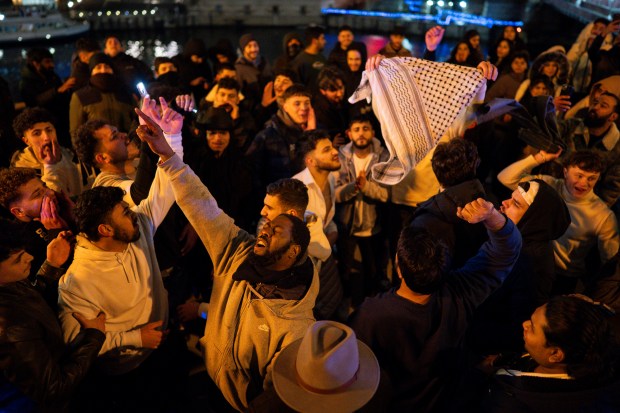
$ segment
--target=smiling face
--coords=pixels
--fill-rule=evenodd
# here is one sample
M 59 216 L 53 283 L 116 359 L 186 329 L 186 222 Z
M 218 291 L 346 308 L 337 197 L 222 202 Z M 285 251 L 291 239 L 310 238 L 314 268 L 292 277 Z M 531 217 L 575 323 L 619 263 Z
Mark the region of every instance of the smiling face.
M 569 166 L 568 168 L 564 168 L 564 172 L 565 186 L 568 192 L 574 197 L 580 199 L 588 195 L 593 189 L 600 176 L 600 172 L 589 172 L 583 170 L 577 166 Z
M 32 255 L 28 254 L 25 250 L 21 249 L 13 252 L 4 260 L 0 262 L 0 285 L 6 284 L 23 280 L 27 278 L 29 274 L 33 257 Z
M 359 71 L 362 63 L 362 59 L 361 54 L 358 50 L 349 50 L 347 53 L 347 64 L 351 72 L 355 72 Z
M 309 153 L 306 158 L 306 165 L 317 170 L 330 171 L 338 171 L 341 166 L 338 155 L 338 150 L 334 148 L 330 139 L 328 138 L 318 140 L 316 148 Z
M 31 128 L 25 131 L 22 139 L 26 145 L 32 149 L 37 158 L 41 163 L 40 155 L 41 151 L 52 151 L 52 142 L 57 142 L 56 130 L 53 124 L 49 122 L 38 122 Z
M 308 122 L 308 117 L 311 103 L 310 102 L 310 98 L 306 96 L 292 96 L 285 100 L 283 105 L 283 109 L 297 125 L 304 124 Z
M 252 40 L 245 46 L 243 50 L 243 54 L 246 59 L 250 61 L 255 61 L 259 55 L 260 49 L 258 42 L 254 40 Z
M 354 39 L 354 36 L 352 32 L 348 30 L 343 30 L 339 33 L 337 38 L 339 42 L 342 49 L 345 50 L 351 45 Z
M 503 213 L 516 225 L 519 222 L 526 212 L 529 206 L 523 197 L 518 189 L 512 192 L 512 194 L 510 199 L 503 201 L 499 211 Z

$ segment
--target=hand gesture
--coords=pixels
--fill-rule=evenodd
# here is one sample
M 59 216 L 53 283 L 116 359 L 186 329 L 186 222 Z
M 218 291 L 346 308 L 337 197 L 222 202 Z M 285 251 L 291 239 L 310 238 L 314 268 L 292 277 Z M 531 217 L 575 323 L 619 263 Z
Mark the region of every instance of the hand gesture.
M 181 242 L 181 255 L 184 256 L 188 254 L 192 250 L 196 243 L 198 239 L 198 234 L 190 223 L 187 223 L 183 229 L 179 237 L 179 241 Z
M 462 219 L 472 224 L 483 222 L 486 227 L 494 231 L 502 228 L 505 223 L 506 218 L 495 209 L 492 203 L 480 198 L 479 198 L 469 203 L 463 207 L 457 207 L 457 216 Z
M 167 160 L 175 154 L 163 135 L 163 132 L 159 125 L 139 109 L 135 108 L 136 113 L 144 123 L 135 130 L 140 139 L 148 144 L 152 151 L 160 156 L 163 161 Z
M 71 231 L 61 231 L 57 237 L 48 244 L 47 249 L 47 253 L 46 260 L 53 266 L 59 268 L 68 260 L 72 250 L 72 245 L 73 235 Z
M 106 332 L 105 327 L 106 315 L 101 311 L 96 318 L 92 319 L 86 319 L 82 314 L 78 313 L 72 313 L 72 315 L 79 323 L 82 329 L 87 329 L 89 328 L 96 329 L 104 333 Z
M 57 163 L 62 159 L 62 155 L 59 144 L 56 139 L 52 139 L 50 145 L 44 145 L 39 148 L 39 157 L 45 165 L 53 165 Z
M 274 83 L 275 82 L 271 81 L 265 85 L 261 101 L 261 105 L 264 107 L 267 107 L 273 103 L 277 98 L 274 93 Z
M 382 55 L 378 54 L 374 56 L 370 57 L 366 63 L 365 70 L 369 72 L 374 70 L 378 68 L 381 62 L 385 57 Z
M 620 30 L 620 20 L 614 20 L 605 27 L 602 34 L 605 38 L 608 34 L 616 32 Z
M 158 330 L 163 324 L 163 319 L 143 326 L 140 330 L 142 343 L 142 347 L 154 349 L 158 348 L 165 336 L 167 332 L 163 332 Z
M 537 153 L 534 156 L 535 160 L 540 164 L 542 164 L 556 159 L 560 156 L 562 152 L 562 148 L 561 148 L 555 153 L 551 153 L 541 150 Z
M 58 93 L 63 93 L 71 89 L 75 86 L 76 81 L 76 77 L 70 77 L 57 89 Z
M 178 306 L 177 307 L 177 312 L 179 320 L 183 323 L 196 319 L 198 316 L 199 303 L 195 300 L 191 300 Z
M 445 29 L 440 26 L 435 26 L 428 30 L 425 35 L 425 41 L 426 47 L 428 51 L 435 51 L 438 46 L 442 40 L 445 32 Z
M 163 97 L 160 97 L 161 116 L 158 120 L 158 124 L 161 128 L 164 133 L 169 134 L 176 134 L 181 133 L 182 128 L 183 124 L 183 116 L 169 107 L 166 101 Z
M 566 95 L 562 95 L 554 97 L 553 101 L 554 107 L 555 105 L 556 112 L 565 112 L 570 109 L 572 104 L 570 96 Z
M 364 170 L 360 171 L 356 179 L 356 181 L 355 186 L 357 190 L 362 191 L 365 186 L 367 182 L 366 172 Z
M 477 67 L 477 68 L 483 75 L 487 80 L 496 80 L 498 76 L 498 70 L 496 66 L 487 61 L 481 61 Z
M 305 130 L 312 130 L 316 129 L 316 115 L 314 110 L 312 106 L 310 104 L 308 115 L 308 119 L 307 124 Z
M 57 199 L 53 196 L 48 195 L 44 195 L 42 200 L 40 216 L 38 219 L 41 223 L 47 230 L 56 229 L 63 229 L 68 228 L 68 224 L 61 216 L 59 210 L 58 203 Z
M 175 98 L 176 103 L 179 108 L 185 112 L 191 112 L 193 111 L 195 107 L 195 103 L 192 95 L 188 94 L 183 94 L 185 95 L 180 95 Z
M 275 93 L 276 98 L 281 97 L 288 88 L 293 85 L 293 83 L 291 79 L 287 77 L 283 76 L 278 76 L 280 77 L 277 77 L 274 83 L 274 87 Z

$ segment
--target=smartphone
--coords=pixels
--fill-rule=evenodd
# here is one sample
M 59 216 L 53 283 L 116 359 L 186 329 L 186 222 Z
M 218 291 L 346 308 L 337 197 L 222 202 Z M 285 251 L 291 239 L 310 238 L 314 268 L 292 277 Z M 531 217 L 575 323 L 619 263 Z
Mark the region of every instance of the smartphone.
M 148 97 L 148 94 L 146 90 L 145 86 L 143 82 L 138 82 L 136 85 L 136 87 L 139 93 L 142 98 L 147 97 Z
M 563 84 L 560 94 L 560 96 L 569 96 L 571 99 L 574 92 L 574 87 L 571 85 L 565 84 L 564 86 Z

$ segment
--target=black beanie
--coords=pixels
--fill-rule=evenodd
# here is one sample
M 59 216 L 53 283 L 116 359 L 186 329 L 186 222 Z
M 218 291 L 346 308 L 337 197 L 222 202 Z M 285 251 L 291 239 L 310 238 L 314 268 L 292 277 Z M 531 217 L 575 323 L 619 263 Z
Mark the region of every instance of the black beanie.
M 243 51 L 249 42 L 250 43 L 251 41 L 255 41 L 254 35 L 250 33 L 246 33 L 248 34 L 245 34 L 240 37 L 239 44 L 240 47 L 242 52 L 244 52 Z
M 95 54 L 90 58 L 89 63 L 89 71 L 91 71 L 99 64 L 106 64 L 112 68 L 112 61 L 110 57 L 103 53 L 100 52 Z

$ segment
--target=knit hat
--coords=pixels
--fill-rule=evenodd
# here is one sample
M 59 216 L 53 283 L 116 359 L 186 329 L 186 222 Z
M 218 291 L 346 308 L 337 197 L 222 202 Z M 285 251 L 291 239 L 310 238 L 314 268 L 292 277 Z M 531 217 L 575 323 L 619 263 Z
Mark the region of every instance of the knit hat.
M 309 327 L 303 338 L 295 341 L 283 349 L 275 360 L 273 370 L 273 383 L 276 391 L 281 400 L 296 411 L 311 413 L 319 413 L 328 412 L 332 413 L 356 411 L 365 405 L 373 396 L 378 386 L 380 378 L 379 364 L 371 349 L 356 338 L 354 331 L 346 325 L 332 321 L 325 320 L 316 322 Z
M 196 127 L 201 130 L 208 131 L 233 131 L 233 121 L 229 113 L 223 107 L 216 108 L 211 106 L 208 110 L 199 112 L 196 119 Z
M 536 179 L 525 182 L 519 183 L 519 188 L 529 193 L 534 184 L 538 187 L 535 197 L 523 216 L 517 225 L 521 233 L 524 240 L 550 241 L 561 237 L 566 231 L 571 222 L 570 214 L 565 203 L 556 190 L 542 180 Z
M 89 71 L 91 71 L 99 64 L 106 64 L 111 67 L 112 67 L 112 61 L 110 57 L 105 54 L 101 52 L 95 54 L 90 58 L 89 63 Z
M 249 33 L 245 33 L 247 34 L 242 35 L 239 40 L 239 45 L 242 52 L 248 44 L 249 43 L 256 40 L 253 35 L 254 34 Z
M 205 45 L 202 39 L 194 38 L 190 38 L 185 44 L 183 50 L 183 55 L 187 57 L 191 57 L 192 55 L 196 55 L 202 57 L 207 57 L 207 50 Z

